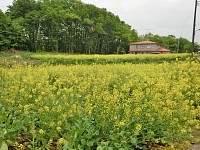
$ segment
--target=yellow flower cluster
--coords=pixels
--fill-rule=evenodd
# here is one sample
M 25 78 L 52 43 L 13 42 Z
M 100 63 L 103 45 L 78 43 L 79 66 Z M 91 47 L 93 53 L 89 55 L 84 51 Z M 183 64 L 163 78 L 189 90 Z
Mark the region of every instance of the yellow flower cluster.
M 189 57 L 189 55 L 185 53 L 183 54 L 169 54 L 159 55 L 159 58 L 157 54 L 153 55 L 154 54 L 138 55 L 100 55 L 96 54 L 92 55 L 66 55 L 58 53 L 59 54 L 45 54 L 47 53 L 42 54 L 36 53 L 31 55 L 32 58 L 37 59 L 70 59 L 83 60 L 90 59 L 110 61 L 111 60 L 122 59 L 124 60 L 137 58 L 138 59 L 157 59 L 157 60 L 161 58 L 165 59 L 170 58 L 176 58 L 173 60 L 181 60 L 182 57 Z
M 81 65 L 67 66 L 61 65 L 53 66 L 49 65 L 31 66 L 23 66 L 17 65 L 10 68 L 4 67 L 0 68 L 0 102 L 6 109 L 6 115 L 11 114 L 15 108 L 14 113 L 17 117 L 22 116 L 28 116 L 32 122 L 36 117 L 36 130 L 41 134 L 47 134 L 53 130 L 56 133 L 62 134 L 62 131 L 69 127 L 69 119 L 82 115 L 89 118 L 94 118 L 96 122 L 100 123 L 103 130 L 109 130 L 107 129 L 118 130 L 123 126 L 130 125 L 131 130 L 139 136 L 141 132 L 154 133 L 150 135 L 160 135 L 168 137 L 177 136 L 188 133 L 189 128 L 198 127 L 198 121 L 195 117 L 199 117 L 200 107 L 199 108 L 200 100 L 199 98 L 200 94 L 200 68 L 198 63 L 182 62 L 183 63 L 173 62 L 175 63 L 149 64 L 119 64 L 97 65 Z M 37 121 L 41 123 L 37 129 Z

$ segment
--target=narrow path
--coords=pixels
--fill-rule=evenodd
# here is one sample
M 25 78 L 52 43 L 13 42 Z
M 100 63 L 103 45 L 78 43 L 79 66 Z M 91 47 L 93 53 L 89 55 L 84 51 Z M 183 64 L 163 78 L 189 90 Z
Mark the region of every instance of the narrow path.
M 197 143 L 193 145 L 186 150 L 200 150 L 200 143 Z

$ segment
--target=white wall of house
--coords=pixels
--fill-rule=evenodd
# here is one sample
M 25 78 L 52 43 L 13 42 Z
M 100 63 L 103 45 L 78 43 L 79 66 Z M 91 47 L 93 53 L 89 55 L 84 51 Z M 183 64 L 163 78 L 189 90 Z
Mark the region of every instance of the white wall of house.
M 162 46 L 155 44 L 147 44 L 137 45 L 133 44 L 135 45 L 130 45 L 130 51 L 139 51 L 146 50 L 144 51 L 149 50 L 151 50 L 149 51 L 158 49 Z

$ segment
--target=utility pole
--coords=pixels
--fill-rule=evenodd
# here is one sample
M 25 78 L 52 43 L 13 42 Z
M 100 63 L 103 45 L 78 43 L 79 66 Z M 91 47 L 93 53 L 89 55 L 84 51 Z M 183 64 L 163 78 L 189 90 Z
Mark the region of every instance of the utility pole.
M 178 39 L 177 49 L 177 53 L 179 53 L 180 45 L 180 36 Z
M 195 40 L 194 42 L 195 39 L 195 35 L 196 29 L 195 30 L 196 26 L 196 14 L 197 10 L 198 0 L 195 0 L 195 7 L 194 16 L 193 29 L 192 40 L 192 44 L 191 57 L 193 57 L 194 49 Z
M 147 40 L 149 40 L 149 37 L 151 29 L 144 29 L 148 32 L 146 32 Z

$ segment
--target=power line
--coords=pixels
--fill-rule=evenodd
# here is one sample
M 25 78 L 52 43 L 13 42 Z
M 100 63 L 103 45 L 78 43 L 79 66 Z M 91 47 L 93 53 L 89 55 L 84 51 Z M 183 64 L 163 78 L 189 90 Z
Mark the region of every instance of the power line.
M 181 37 L 185 30 L 186 25 L 190 17 L 192 10 L 193 7 L 191 6 L 188 12 L 184 25 L 180 34 L 180 38 Z
M 180 46 L 180 36 L 181 38 L 183 33 L 184 33 L 186 25 L 187 24 L 189 19 L 190 19 L 193 6 L 191 5 L 190 9 L 189 10 L 186 18 L 181 32 L 180 31 L 180 35 L 178 39 L 177 52 L 179 52 Z

